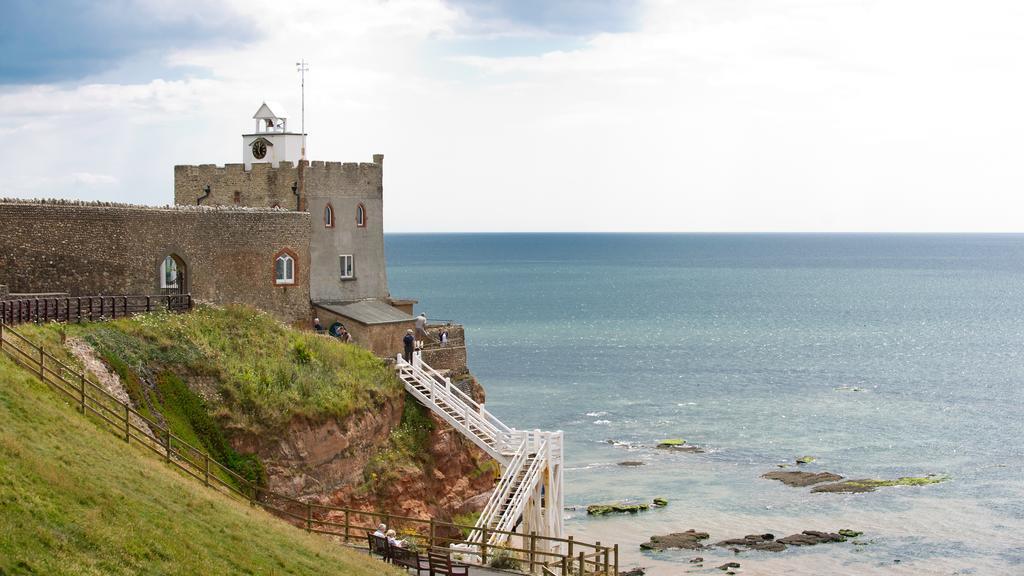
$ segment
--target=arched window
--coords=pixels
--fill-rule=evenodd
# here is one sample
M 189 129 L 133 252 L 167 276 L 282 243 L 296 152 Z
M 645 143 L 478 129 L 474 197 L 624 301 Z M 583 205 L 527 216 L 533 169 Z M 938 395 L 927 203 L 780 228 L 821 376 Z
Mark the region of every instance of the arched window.
M 296 264 L 296 260 L 293 254 L 286 250 L 283 250 L 275 256 L 274 267 L 274 283 L 277 285 L 291 285 L 295 283 Z
M 178 288 L 178 271 L 177 262 L 173 256 L 168 255 L 161 263 L 160 268 L 160 287 L 164 289 L 169 289 Z
M 324 223 L 326 228 L 334 228 L 334 216 L 332 204 L 328 203 L 324 209 Z
M 357 206 L 356 215 L 356 221 L 357 227 L 366 227 L 366 213 L 365 206 L 361 203 Z

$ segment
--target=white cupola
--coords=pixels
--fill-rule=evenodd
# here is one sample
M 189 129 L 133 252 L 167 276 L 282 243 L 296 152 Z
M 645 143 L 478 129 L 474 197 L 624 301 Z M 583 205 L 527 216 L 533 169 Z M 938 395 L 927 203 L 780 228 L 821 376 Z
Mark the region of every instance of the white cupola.
M 243 142 L 243 163 L 248 171 L 253 163 L 270 163 L 276 168 L 281 161 L 289 161 L 297 164 L 302 156 L 303 135 L 299 133 L 289 132 L 286 113 L 280 105 L 270 102 L 263 102 L 253 117 L 255 122 L 254 133 L 242 134 Z

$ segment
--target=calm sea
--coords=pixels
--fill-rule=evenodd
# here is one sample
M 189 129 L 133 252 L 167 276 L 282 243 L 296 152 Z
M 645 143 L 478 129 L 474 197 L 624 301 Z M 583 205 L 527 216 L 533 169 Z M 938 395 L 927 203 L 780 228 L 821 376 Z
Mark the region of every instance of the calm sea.
M 390 235 L 385 238 L 392 295 L 417 298 L 430 319 L 450 319 L 466 325 L 471 368 L 487 389 L 488 407 L 514 427 L 565 430 L 567 505 L 667 497 L 670 506 L 631 517 L 589 518 L 583 513 L 566 511 L 568 530 L 582 538 L 621 544 L 623 564 L 649 566 L 648 574 L 719 573 L 714 567 L 727 561 L 740 561 L 743 574 L 1024 574 L 1024 235 L 791 235 L 467 234 L 463 235 Z M 690 529 L 709 532 L 712 541 L 768 531 L 780 537 L 806 530 L 860 529 L 867 545 L 827 544 L 775 553 L 717 550 L 641 553 L 637 546 L 649 536 Z M 883 488 L 863 495 L 816 494 L 759 477 L 805 454 L 818 458 L 803 470 L 830 471 L 853 479 L 948 474 L 951 480 L 931 486 Z M 700 454 L 665 453 L 652 447 L 663 438 L 682 438 L 707 450 Z M 688 563 L 697 554 L 706 558 L 702 569 Z M 628 460 L 645 462 L 637 468 L 617 465 Z

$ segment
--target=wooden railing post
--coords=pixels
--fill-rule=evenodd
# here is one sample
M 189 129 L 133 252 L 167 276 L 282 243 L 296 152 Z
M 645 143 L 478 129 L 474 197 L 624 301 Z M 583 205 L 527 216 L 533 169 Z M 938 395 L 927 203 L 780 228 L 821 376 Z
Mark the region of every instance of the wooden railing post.
M 165 458 L 168 463 L 171 461 L 171 447 L 170 443 L 171 439 L 171 433 L 169 425 L 165 429 Z
M 348 509 L 345 509 L 344 514 L 344 542 L 347 543 L 349 542 L 350 518 Z
M 44 363 L 44 351 L 41 345 L 38 347 L 39 357 L 39 377 L 41 381 L 45 382 Z
M 570 560 L 570 562 L 573 557 L 574 545 L 574 539 L 572 535 L 567 536 L 568 543 L 568 547 L 567 556 Z
M 312 522 L 312 507 L 310 502 L 306 502 L 307 510 L 307 518 L 306 529 L 308 533 L 311 530 Z
M 124 404 L 125 432 L 125 439 L 126 443 L 130 443 L 130 409 L 127 403 Z
M 536 540 L 537 535 L 535 531 L 531 531 L 530 536 L 529 559 L 529 564 L 530 566 L 529 571 L 532 575 L 535 569 Z
M 487 543 L 488 541 L 487 528 L 483 526 L 482 530 L 481 547 L 481 561 L 482 565 L 487 565 Z
M 614 554 L 614 570 L 615 570 L 614 574 L 617 576 L 619 571 L 619 545 L 616 543 L 613 548 Z
M 569 576 L 568 571 L 568 566 L 567 557 L 563 556 L 561 559 L 561 576 Z
M 436 527 L 435 526 L 435 521 L 432 516 L 430 519 L 429 533 L 428 546 L 428 550 L 432 550 L 434 548 L 435 532 Z
M 204 482 L 206 486 L 210 486 L 210 457 L 208 453 L 204 453 L 205 458 L 204 459 Z
M 79 374 L 80 378 L 79 386 L 80 402 L 80 412 L 84 414 L 86 407 L 86 390 L 85 392 L 86 377 L 84 371 Z
M 578 576 L 585 576 L 585 567 L 584 569 L 585 561 L 585 553 L 581 551 L 579 553 L 579 557 Z

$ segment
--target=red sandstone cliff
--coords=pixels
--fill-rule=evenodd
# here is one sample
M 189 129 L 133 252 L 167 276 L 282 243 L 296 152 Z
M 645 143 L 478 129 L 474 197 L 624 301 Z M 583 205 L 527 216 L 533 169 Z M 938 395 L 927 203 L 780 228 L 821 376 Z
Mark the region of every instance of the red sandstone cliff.
M 486 499 L 474 498 L 494 487 L 497 468 L 489 457 L 434 415 L 429 415 L 433 427 L 422 446 L 423 451 L 410 458 L 380 458 L 389 450 L 395 450 L 392 432 L 400 426 L 405 402 L 414 400 L 403 395 L 400 400 L 372 409 L 362 410 L 341 421 L 336 419 L 314 422 L 304 419 L 295 419 L 280 433 L 274 436 L 237 434 L 231 442 L 239 452 L 257 454 L 266 469 L 269 489 L 303 499 L 310 498 L 323 504 L 416 517 L 449 520 L 454 514 L 480 510 Z M 377 467 L 381 478 L 367 470 Z M 381 470 L 381 459 L 388 468 Z

